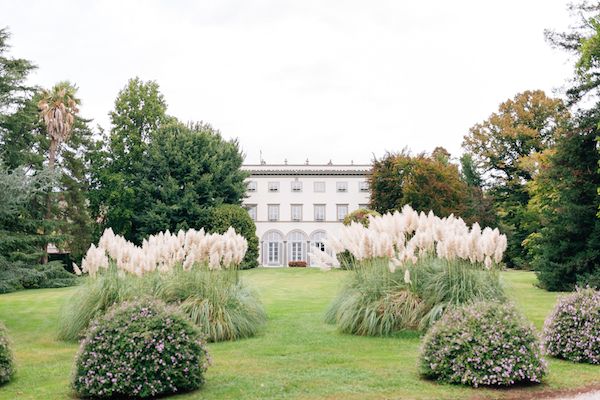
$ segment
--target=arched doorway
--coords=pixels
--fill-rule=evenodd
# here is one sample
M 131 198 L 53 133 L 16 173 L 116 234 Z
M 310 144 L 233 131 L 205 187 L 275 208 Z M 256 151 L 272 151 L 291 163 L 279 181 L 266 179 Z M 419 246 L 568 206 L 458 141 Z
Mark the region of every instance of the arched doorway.
M 311 251 L 313 247 L 314 248 L 315 248 L 322 251 L 327 251 L 325 244 L 325 239 L 327 238 L 327 234 L 325 231 L 319 230 L 314 232 L 310 235 L 310 239 Z M 312 260 L 309 261 L 311 261 L 311 265 L 313 265 Z
M 289 233 L 287 238 L 289 255 L 289 261 L 307 261 L 307 243 L 308 239 L 306 234 L 304 232 L 295 230 Z

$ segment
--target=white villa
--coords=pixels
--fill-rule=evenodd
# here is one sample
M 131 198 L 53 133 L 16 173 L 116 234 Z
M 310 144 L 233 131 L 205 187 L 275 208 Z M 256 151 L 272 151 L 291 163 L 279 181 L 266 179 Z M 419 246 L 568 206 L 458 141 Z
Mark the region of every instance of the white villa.
M 310 266 L 309 247 L 315 246 L 325 250 L 323 240 L 329 235 L 335 235 L 340 227 L 345 216 L 356 209 L 368 207 L 370 196 L 367 179 L 371 170 L 371 165 L 312 165 L 308 164 L 300 165 L 268 165 L 263 163 L 259 165 L 246 165 L 241 168 L 249 172 L 247 197 L 244 201 L 244 205 L 255 222 L 260 243 L 259 248 L 259 264 L 269 266 L 287 266 L 289 261 L 306 261 Z

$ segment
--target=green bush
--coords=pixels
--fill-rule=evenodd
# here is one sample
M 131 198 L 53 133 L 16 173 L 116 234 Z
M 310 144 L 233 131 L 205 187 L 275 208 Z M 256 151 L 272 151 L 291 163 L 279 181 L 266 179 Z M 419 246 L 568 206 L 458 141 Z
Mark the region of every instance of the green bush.
M 209 358 L 200 331 L 174 308 L 168 307 L 162 302 L 146 299 L 141 301 L 126 302 L 113 308 L 91 325 L 76 357 L 73 386 L 78 395 L 85 397 L 105 398 L 124 397 L 145 398 L 194 390 L 202 386 L 205 380 L 204 375 L 209 363 Z
M 343 223 L 345 225 L 349 225 L 353 222 L 359 223 L 368 228 L 369 222 L 369 215 L 374 216 L 381 216 L 377 211 L 364 208 L 360 208 L 350 213 L 344 218 Z
M 230 227 L 234 227 L 235 231 L 244 237 L 248 243 L 248 249 L 239 269 L 246 269 L 258 267 L 258 252 L 259 240 L 256 234 L 256 227 L 254 222 L 245 209 L 241 206 L 228 204 L 223 204 L 212 209 L 209 215 L 209 220 L 205 228 L 208 231 L 221 234 L 227 231 Z
M 420 358 L 420 371 L 425 377 L 448 383 L 457 383 L 474 386 L 507 386 L 522 382 L 540 382 L 546 373 L 546 364 L 541 355 L 541 346 L 532 325 L 511 306 L 498 303 L 483 302 L 461 307 L 455 308 L 445 314 L 430 330 L 424 338 Z
M 546 320 L 544 330 L 544 342 L 546 350 L 550 355 L 572 361 L 596 364 L 600 364 L 600 292 L 592 289 L 578 289 L 576 292 L 560 299 L 551 314 Z
M 4 260 L 0 263 L 0 293 L 8 293 L 25 289 L 48 288 L 52 288 L 72 286 L 78 284 L 78 278 L 73 274 L 66 271 L 60 262 L 54 261 L 44 265 L 37 265 L 33 266 L 20 262 L 8 262 Z
M 166 273 L 157 272 L 145 274 L 141 277 L 132 276 L 118 270 L 114 265 L 108 270 L 88 279 L 68 301 L 61 312 L 58 335 L 61 340 L 75 340 L 81 337 L 91 320 L 101 315 L 113 305 L 142 296 L 149 296 L 178 306 L 199 328 L 209 341 L 235 340 L 255 335 L 266 321 L 266 312 L 257 295 L 239 280 L 237 271 L 211 271 L 198 267 L 186 272 L 180 267 Z
M 0 321 L 0 385 L 10 381 L 14 373 L 14 365 L 13 358 L 8 337 L 8 333 L 4 325 Z

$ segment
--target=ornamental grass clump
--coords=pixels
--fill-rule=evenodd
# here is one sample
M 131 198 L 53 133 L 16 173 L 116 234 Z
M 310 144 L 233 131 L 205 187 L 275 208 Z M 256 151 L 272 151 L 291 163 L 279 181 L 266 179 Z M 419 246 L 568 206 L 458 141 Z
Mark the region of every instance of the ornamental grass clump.
M 148 398 L 198 389 L 205 381 L 204 375 L 210 362 L 203 338 L 199 330 L 174 308 L 170 307 L 159 301 L 146 299 L 137 301 L 122 303 L 109 310 L 106 314 L 92 323 L 81 345 L 75 363 L 75 369 L 72 384 L 75 391 L 80 397 L 103 398 L 121 398 L 125 397 Z
M 562 298 L 558 301 L 553 311 L 545 322 L 543 338 L 547 354 L 560 358 L 581 363 L 600 364 L 600 291 L 588 289 L 578 289 L 573 293 Z
M 156 298 L 175 305 L 193 320 L 210 341 L 234 340 L 255 335 L 266 321 L 266 312 L 256 293 L 245 286 L 239 278 L 237 269 L 245 254 L 246 240 L 231 229 L 224 234 L 206 234 L 202 231 L 180 231 L 176 236 L 168 232 L 150 236 L 141 247 L 136 246 L 109 230 L 104 233 L 97 247 L 92 245 L 82 263 L 82 273 L 89 273 L 86 281 L 65 305 L 61 313 L 59 332 L 59 339 L 74 340 L 81 338 L 91 320 L 101 315 L 112 305 L 144 296 Z
M 462 219 L 453 216 L 438 218 L 432 213 L 418 213 L 409 206 L 404 206 L 401 212 L 388 213 L 381 216 L 369 216 L 369 224 L 352 223 L 342 227 L 338 237 L 331 237 L 325 242 L 330 253 L 314 248 L 310 258 L 325 269 L 333 267 L 353 270 L 349 281 L 331 305 L 326 314 L 326 321 L 336 324 L 342 332 L 364 335 L 387 335 L 399 330 L 412 329 L 425 329 L 441 317 L 445 310 L 453 306 L 488 300 L 504 300 L 504 292 L 500 283 L 498 269 L 507 244 L 505 235 L 500 234 L 497 229 L 481 229 L 477 223 L 469 228 Z
M 13 375 L 15 370 L 14 365 L 13 356 L 10 348 L 10 344 L 7 331 L 3 323 L 0 322 L 0 385 L 9 382 Z
M 420 370 L 424 377 L 447 383 L 454 383 L 475 386 L 509 386 L 518 383 L 539 383 L 546 374 L 546 364 L 542 356 L 541 346 L 533 326 L 510 305 L 491 302 L 482 302 L 467 306 L 455 308 L 447 312 L 429 331 L 423 341 L 420 359 Z

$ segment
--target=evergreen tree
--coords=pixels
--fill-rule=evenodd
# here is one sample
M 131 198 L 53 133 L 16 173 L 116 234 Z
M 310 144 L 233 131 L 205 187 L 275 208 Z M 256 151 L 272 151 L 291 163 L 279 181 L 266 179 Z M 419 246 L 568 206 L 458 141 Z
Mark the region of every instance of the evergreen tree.
M 596 142 L 599 133 L 598 124 L 600 120 L 600 104 L 595 109 L 579 116 L 576 121 L 576 127 L 560 138 L 545 164 L 530 186 L 532 198 L 530 204 L 541 217 L 542 228 L 528 239 L 528 247 L 533 255 L 533 265 L 537 271 L 540 284 L 548 290 L 572 290 L 576 284 L 583 285 L 591 284 L 600 288 L 600 220 L 595 216 L 600 202 L 596 189 L 600 184 L 600 176 L 596 168 L 600 159 L 597 149 Z

